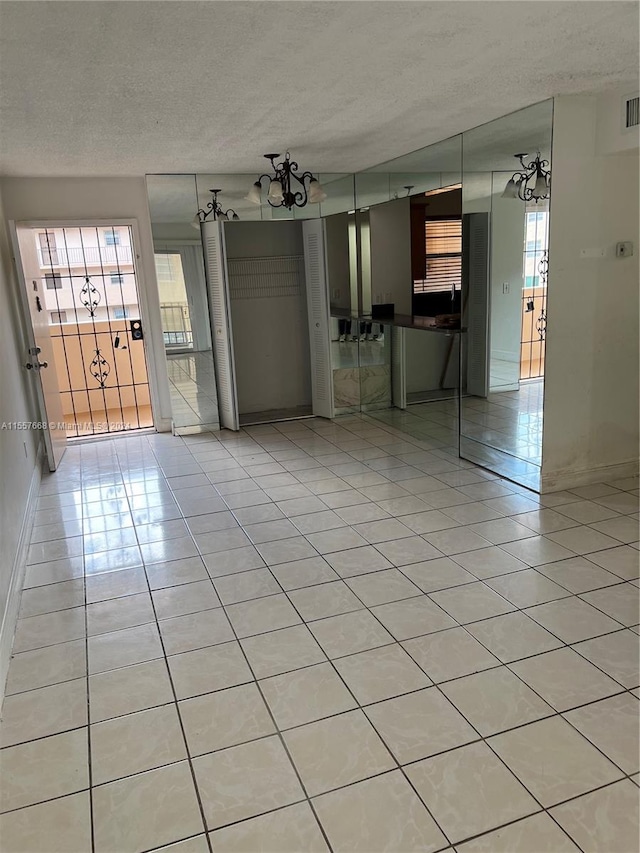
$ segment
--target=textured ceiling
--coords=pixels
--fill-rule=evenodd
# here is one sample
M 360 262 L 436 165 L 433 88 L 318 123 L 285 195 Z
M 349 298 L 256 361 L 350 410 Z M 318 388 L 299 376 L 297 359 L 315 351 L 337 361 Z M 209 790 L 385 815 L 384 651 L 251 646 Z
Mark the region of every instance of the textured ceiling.
M 136 175 L 167 172 L 251 173 L 263 167 L 262 152 L 290 149 L 301 165 L 314 171 L 349 172 L 372 166 L 556 94 L 601 90 L 638 78 L 638 2 L 481 2 L 403 2 L 152 2 L 0 2 L 0 171 L 10 175 Z

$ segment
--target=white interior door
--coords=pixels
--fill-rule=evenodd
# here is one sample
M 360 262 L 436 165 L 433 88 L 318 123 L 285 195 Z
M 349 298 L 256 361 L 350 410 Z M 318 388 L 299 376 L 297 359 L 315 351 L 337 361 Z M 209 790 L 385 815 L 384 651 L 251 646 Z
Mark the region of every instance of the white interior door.
M 401 409 L 405 409 L 407 405 L 406 392 L 406 361 L 405 338 L 405 329 L 401 327 L 397 327 L 391 326 L 392 339 L 391 344 L 391 367 L 392 389 L 392 401 L 394 406 Z
M 38 257 L 33 229 L 19 226 L 12 226 L 12 238 L 22 301 L 26 321 L 29 349 L 25 355 L 23 369 L 28 369 L 35 383 L 39 407 L 39 419 L 42 424 L 45 447 L 49 469 L 55 472 L 66 450 L 67 437 L 54 357 L 54 353 L 49 328 L 49 315 L 45 308 L 44 283 Z
M 323 219 L 306 220 L 302 222 L 304 251 L 311 366 L 312 398 L 312 410 L 314 415 L 329 418 L 334 418 L 333 387 L 333 377 L 331 359 L 330 324 L 325 246 L 325 224 Z
M 239 421 L 229 292 L 222 222 L 217 221 L 204 221 L 201 226 L 212 333 L 212 341 L 219 410 L 219 418 L 221 426 L 235 431 L 239 430 Z

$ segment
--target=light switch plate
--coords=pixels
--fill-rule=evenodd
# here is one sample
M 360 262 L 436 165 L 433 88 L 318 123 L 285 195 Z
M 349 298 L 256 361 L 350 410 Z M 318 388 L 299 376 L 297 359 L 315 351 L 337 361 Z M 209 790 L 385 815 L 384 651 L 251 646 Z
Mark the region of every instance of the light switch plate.
M 616 244 L 616 257 L 623 258 L 629 257 L 633 256 L 634 252 L 634 246 L 633 242 L 620 242 Z

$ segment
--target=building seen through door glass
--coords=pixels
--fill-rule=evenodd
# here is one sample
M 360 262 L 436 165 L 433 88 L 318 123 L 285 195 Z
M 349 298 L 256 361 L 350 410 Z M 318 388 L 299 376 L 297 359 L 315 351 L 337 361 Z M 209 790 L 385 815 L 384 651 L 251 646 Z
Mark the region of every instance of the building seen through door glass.
M 153 425 L 144 345 L 142 340 L 134 340 L 130 333 L 130 320 L 140 320 L 138 293 L 130 226 L 103 225 L 78 227 L 53 227 L 33 230 L 43 285 L 44 309 L 47 313 L 63 412 L 69 437 L 148 427 Z

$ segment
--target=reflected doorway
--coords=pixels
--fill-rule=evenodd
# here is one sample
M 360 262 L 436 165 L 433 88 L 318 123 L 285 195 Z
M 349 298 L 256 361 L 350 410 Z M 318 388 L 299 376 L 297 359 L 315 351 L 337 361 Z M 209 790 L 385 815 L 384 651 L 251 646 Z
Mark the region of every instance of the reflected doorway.
M 155 262 L 172 409 L 173 427 L 176 434 L 219 428 L 218 407 L 205 276 L 200 242 L 180 241 L 155 242 Z

